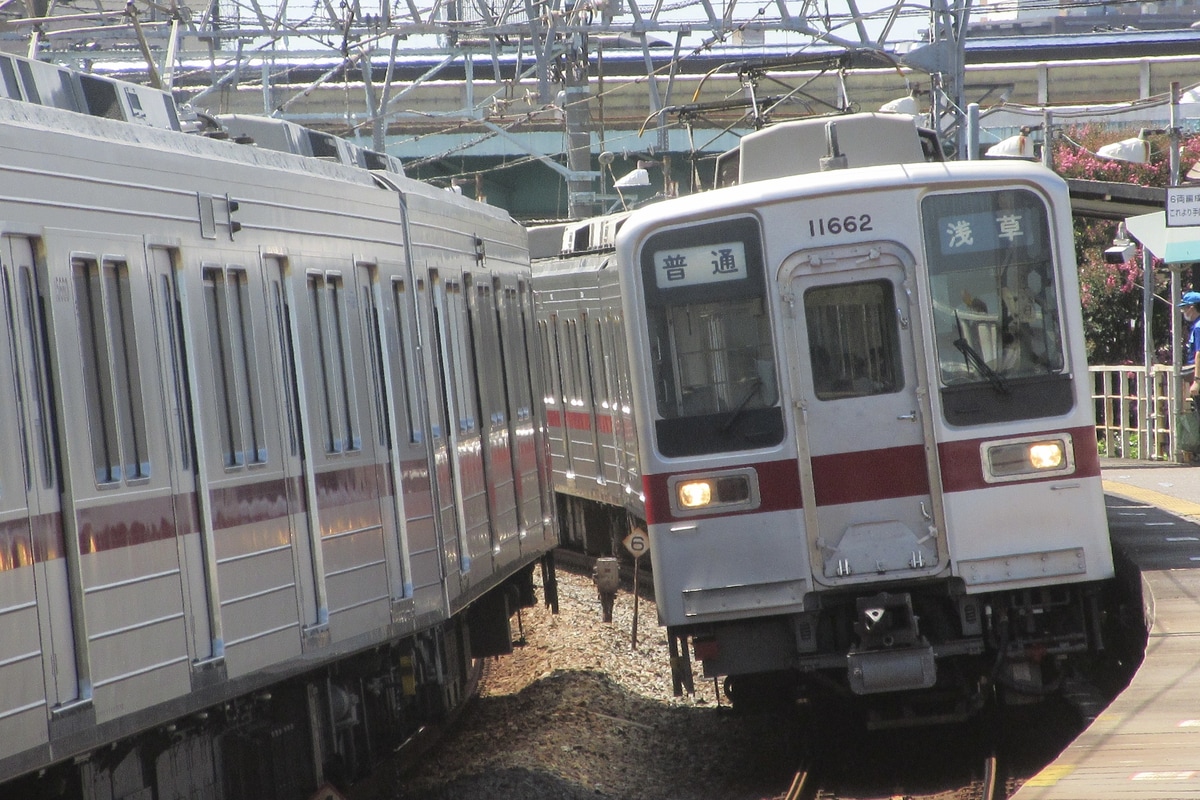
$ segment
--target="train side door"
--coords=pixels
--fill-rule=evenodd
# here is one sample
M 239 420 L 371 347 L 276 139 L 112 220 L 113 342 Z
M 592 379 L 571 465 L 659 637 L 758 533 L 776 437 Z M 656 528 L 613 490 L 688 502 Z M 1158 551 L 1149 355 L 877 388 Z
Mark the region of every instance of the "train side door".
M 927 382 L 915 346 L 920 340 L 916 310 L 911 296 L 911 263 L 904 255 L 876 246 L 839 248 L 793 256 L 781 269 L 791 313 L 786 316 L 791 342 L 791 380 L 796 410 L 803 502 L 809 550 L 816 583 L 830 585 L 897 579 L 935 573 L 947 564 L 945 534 L 936 521 L 943 517 L 935 506 L 936 454 L 927 405 Z
M 171 445 L 170 471 L 173 488 L 172 498 L 182 574 L 183 598 L 191 640 L 189 649 L 194 658 L 193 669 L 198 670 L 206 663 L 221 656 L 221 630 L 215 582 L 215 555 L 212 548 L 211 520 L 200 516 L 208 513 L 197 472 L 198 457 L 194 433 L 191 344 L 185 334 L 180 293 L 176 278 L 177 251 L 163 247 L 149 246 L 147 252 L 159 346 L 159 357 L 167 416 L 166 428 Z
M 0 254 L 0 395 L 9 400 L 9 413 L 0 416 L 0 440 L 7 444 L 0 456 L 0 574 L 6 590 L 0 614 L 0 732 L 0 759 L 47 741 L 47 708 L 72 701 L 77 694 L 68 590 L 58 498 L 55 437 L 43 340 L 44 331 L 29 239 L 5 237 Z
M 279 422 L 281 431 L 281 462 L 286 482 L 291 535 L 294 543 L 293 556 L 299 617 L 307 645 L 320 646 L 325 633 L 324 576 L 318 566 L 321 562 L 318 552 L 321 545 L 319 524 L 313 511 L 317 506 L 315 485 L 308 472 L 313 443 L 305 423 L 306 409 L 301 400 L 305 395 L 298 344 L 303 342 L 293 310 L 297 305 L 294 293 L 295 274 L 289 259 L 283 255 L 263 254 L 262 258 L 274 360 L 278 368 L 275 407 L 284 410 Z
M 452 373 L 447 362 L 449 343 L 445 326 L 445 286 L 437 270 L 428 270 L 428 286 L 423 279 L 418 281 L 418 292 L 423 298 L 418 304 L 422 331 L 429 331 L 430 343 L 425 349 L 426 403 L 429 410 L 434 493 L 437 505 L 436 514 L 442 534 L 441 544 L 443 556 L 444 573 L 446 577 L 469 569 L 470 559 L 465 540 L 465 525 L 460 523 L 458 512 L 462 504 L 456 500 L 458 490 L 456 449 L 457 435 L 457 416 L 455 412 L 454 386 L 450 382 Z
M 539 480 L 540 469 L 535 436 L 535 419 L 533 410 L 532 367 L 526 347 L 525 324 L 521 302 L 524 283 L 506 278 L 502 278 L 497 291 L 497 314 L 503 359 L 505 392 L 509 430 L 511 466 L 514 477 L 519 526 L 523 538 L 532 530 L 540 530 L 543 513 Z M 541 535 L 535 537 L 540 544 Z

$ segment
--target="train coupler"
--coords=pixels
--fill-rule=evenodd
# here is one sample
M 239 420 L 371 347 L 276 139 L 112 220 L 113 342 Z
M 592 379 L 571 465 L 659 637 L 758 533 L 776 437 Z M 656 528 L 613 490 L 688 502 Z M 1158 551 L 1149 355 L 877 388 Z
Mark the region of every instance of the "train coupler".
M 857 598 L 857 620 L 853 626 L 860 643 L 847 654 L 848 683 L 853 692 L 860 695 L 930 688 L 937 682 L 937 668 L 933 649 L 920 634 L 917 617 L 913 612 L 911 597 L 906 593 L 894 594 L 883 592 L 871 597 Z

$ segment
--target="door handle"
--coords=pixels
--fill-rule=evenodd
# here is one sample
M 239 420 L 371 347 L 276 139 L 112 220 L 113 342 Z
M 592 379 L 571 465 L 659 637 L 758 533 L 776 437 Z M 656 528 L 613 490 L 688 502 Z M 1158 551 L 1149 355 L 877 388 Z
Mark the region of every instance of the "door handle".
M 907 414 L 903 415 L 896 416 L 898 420 L 916 420 L 916 412 L 915 410 Z

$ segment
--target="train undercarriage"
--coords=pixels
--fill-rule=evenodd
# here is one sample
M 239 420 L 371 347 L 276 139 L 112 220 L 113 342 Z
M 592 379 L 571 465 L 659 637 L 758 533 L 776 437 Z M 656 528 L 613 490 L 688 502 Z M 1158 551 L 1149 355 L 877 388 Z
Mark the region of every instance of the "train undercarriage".
M 472 693 L 484 658 L 511 653 L 514 645 L 511 615 L 535 604 L 532 563 L 447 622 L 345 657 L 335 662 L 174 717 L 170 721 L 130 735 L 109 746 L 73 758 L 0 787 L 0 800 L 67 798 L 85 800 L 145 800 L 185 797 L 201 800 L 302 800 L 334 794 L 366 777 L 381 760 L 405 749 L 420 750 L 423 738 L 456 713 Z M 542 561 L 547 605 L 555 605 L 552 559 Z
M 915 590 L 812 596 L 808 611 L 800 614 L 668 629 L 676 694 L 694 691 L 693 652 L 705 679 L 723 680 L 723 689 L 735 708 L 748 711 L 779 707 L 780 702 L 830 703 L 861 713 L 868 727 L 880 728 L 943 723 L 968 719 L 993 700 L 1012 705 L 1036 702 L 1058 692 L 1081 660 L 1104 649 L 1102 584 L 1061 585 L 969 596 L 953 581 Z

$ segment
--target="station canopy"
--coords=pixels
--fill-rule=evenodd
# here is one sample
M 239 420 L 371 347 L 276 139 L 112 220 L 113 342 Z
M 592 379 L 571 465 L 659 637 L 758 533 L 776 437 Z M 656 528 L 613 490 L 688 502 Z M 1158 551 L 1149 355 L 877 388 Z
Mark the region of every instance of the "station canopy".
M 1127 232 L 1155 256 L 1168 264 L 1188 263 L 1200 261 L 1200 226 L 1167 227 L 1165 210 L 1126 218 L 1125 223 Z

